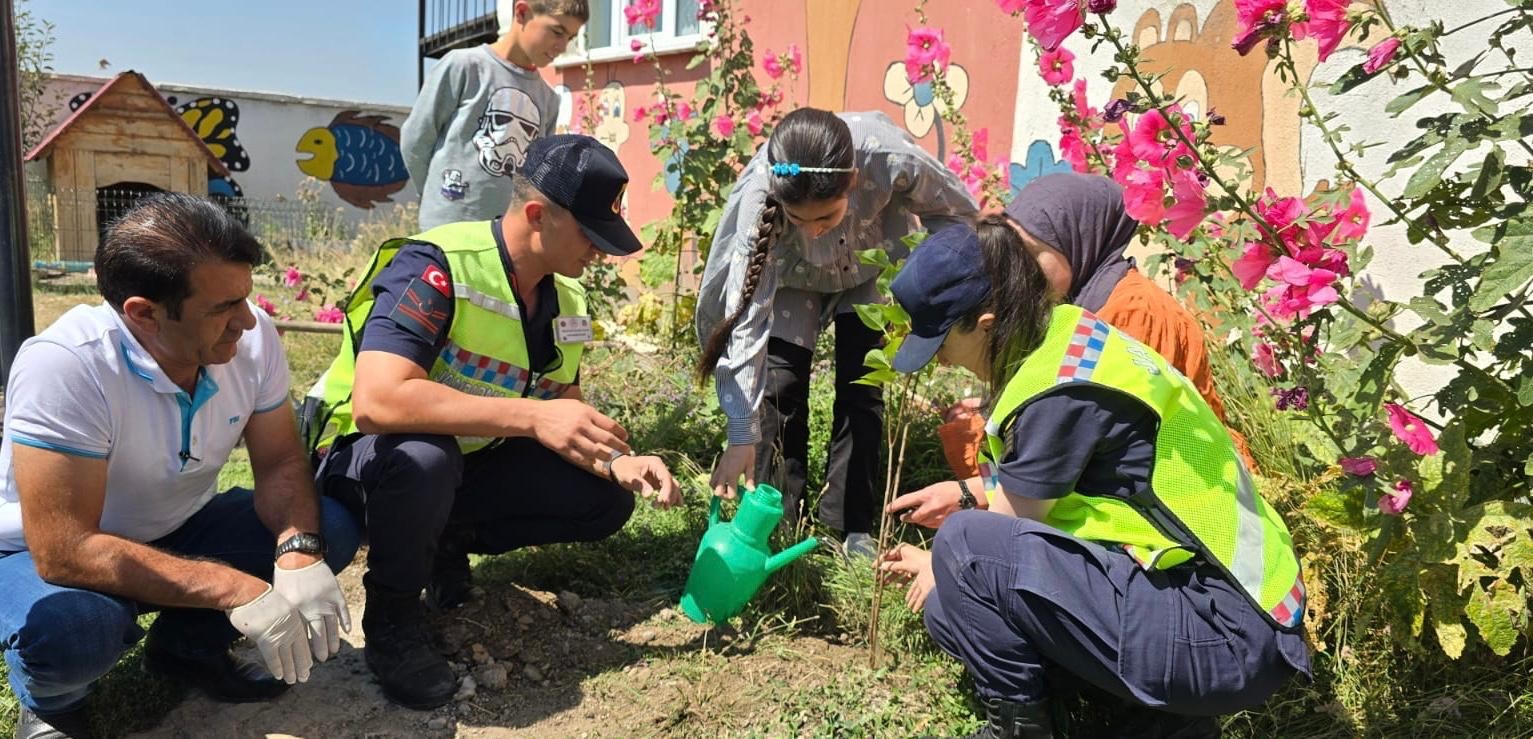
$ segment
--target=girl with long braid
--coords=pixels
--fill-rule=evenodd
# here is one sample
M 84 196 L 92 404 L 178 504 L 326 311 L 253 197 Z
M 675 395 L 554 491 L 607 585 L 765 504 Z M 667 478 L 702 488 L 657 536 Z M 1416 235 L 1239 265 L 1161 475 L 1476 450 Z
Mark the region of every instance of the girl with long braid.
M 907 254 L 901 238 L 920 226 L 930 231 L 954 223 L 973 223 L 978 208 L 959 180 L 882 113 L 835 113 L 806 107 L 788 114 L 744 169 L 728 201 L 706 263 L 697 310 L 697 328 L 704 352 L 698 370 L 703 381 L 712 375 L 727 422 L 727 445 L 710 478 L 715 494 L 730 497 L 742 476 L 750 488 L 759 479 L 780 485 L 790 521 L 802 513 L 808 458 L 808 398 L 813 349 L 820 331 L 835 324 L 835 397 L 831 445 L 826 468 L 827 488 L 819 507 L 819 522 L 841 533 L 851 554 L 873 555 L 874 489 L 882 438 L 882 396 L 877 388 L 853 383 L 865 374 L 864 357 L 882 338 L 859 321 L 853 306 L 881 301 L 876 285 L 878 269 L 859 262 L 858 251 L 882 247 L 896 260 Z

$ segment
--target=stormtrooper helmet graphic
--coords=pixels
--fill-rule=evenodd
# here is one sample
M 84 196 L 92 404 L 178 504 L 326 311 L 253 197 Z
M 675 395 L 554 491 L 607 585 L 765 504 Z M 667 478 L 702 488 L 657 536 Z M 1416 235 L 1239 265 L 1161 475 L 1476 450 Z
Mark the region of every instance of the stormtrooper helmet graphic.
M 504 176 L 512 173 L 523 161 L 527 147 L 541 130 L 541 115 L 532 100 L 524 91 L 511 87 L 501 87 L 493 91 L 485 110 L 478 122 L 478 127 L 473 139 L 480 165 L 491 176 Z

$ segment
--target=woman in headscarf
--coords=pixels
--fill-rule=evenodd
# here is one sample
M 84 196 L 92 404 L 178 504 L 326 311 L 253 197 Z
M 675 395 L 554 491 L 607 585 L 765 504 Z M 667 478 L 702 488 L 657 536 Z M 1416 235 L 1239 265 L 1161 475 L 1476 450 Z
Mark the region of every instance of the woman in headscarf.
M 1026 185 L 1005 211 L 1006 221 L 1019 233 L 1026 250 L 1036 259 L 1058 301 L 1085 309 L 1155 351 L 1189 379 L 1219 419 L 1225 421 L 1225 408 L 1214 387 L 1202 325 L 1176 298 L 1146 277 L 1124 253 L 1139 224 L 1126 213 L 1121 187 L 1108 177 L 1070 172 L 1043 176 Z M 983 401 L 974 397 L 961 401 L 949 410 L 939 430 L 948 462 L 961 479 L 979 475 L 974 459 L 984 436 L 984 418 L 978 413 Z M 890 511 L 910 510 L 908 522 L 935 527 L 953 501 L 933 500 L 927 489 L 902 496 L 891 504 Z M 1242 435 L 1230 429 L 1238 451 L 1252 470 L 1254 465 Z

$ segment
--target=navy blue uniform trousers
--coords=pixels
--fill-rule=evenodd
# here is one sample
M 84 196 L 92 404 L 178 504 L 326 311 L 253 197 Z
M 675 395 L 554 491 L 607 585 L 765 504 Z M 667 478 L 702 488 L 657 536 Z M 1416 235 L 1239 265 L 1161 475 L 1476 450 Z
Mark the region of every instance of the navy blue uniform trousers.
M 933 549 L 935 589 L 926 602 L 925 625 L 939 645 L 967 667 L 982 697 L 1028 702 L 1049 697 L 1052 680 L 1064 682 L 1059 670 L 1130 702 L 1179 714 L 1218 715 L 1260 705 L 1296 672 L 1309 673 L 1308 653 L 1301 634 L 1278 631 L 1213 566 L 1190 565 L 1147 573 L 1124 552 L 1082 540 L 1035 521 L 982 511 L 962 511 L 948 518 L 938 531 Z
M 421 434 L 363 435 L 339 442 L 320 463 L 317 478 L 321 492 L 342 502 L 363 521 L 369 543 L 368 570 L 362 579 L 369 592 L 414 597 L 427 585 L 439 540 L 450 522 L 470 553 L 496 554 L 531 545 L 600 540 L 620 530 L 634 511 L 633 493 L 572 464 L 531 438 L 513 438 L 466 455 L 460 449 L 454 436 Z

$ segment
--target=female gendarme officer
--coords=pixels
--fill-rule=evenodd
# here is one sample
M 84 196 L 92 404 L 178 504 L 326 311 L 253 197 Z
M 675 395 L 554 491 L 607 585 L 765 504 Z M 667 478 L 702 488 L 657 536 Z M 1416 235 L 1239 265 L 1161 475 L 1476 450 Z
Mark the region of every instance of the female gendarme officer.
M 1159 356 L 1077 306 L 1054 306 L 1046 281 L 1013 229 L 993 217 L 974 230 L 958 225 L 937 232 L 915 251 L 891 287 L 914 327 L 895 357 L 894 368 L 911 373 L 936 359 L 968 369 L 990 385 L 986 447 L 980 465 L 989 510 L 957 511 L 943 521 L 930 553 L 906 544 L 882 555 L 881 570 L 913 578 L 906 601 L 926 610 L 925 622 L 934 639 L 970 671 L 989 717 L 981 736 L 1049 736 L 1053 730 L 1048 704 L 1051 682 L 1082 680 L 1146 710 L 1142 735 L 1216 736 L 1215 715 L 1259 705 L 1296 672 L 1308 675 L 1309 663 L 1301 629 L 1305 593 L 1289 533 L 1279 516 L 1258 496 L 1226 430 L 1190 382 Z

